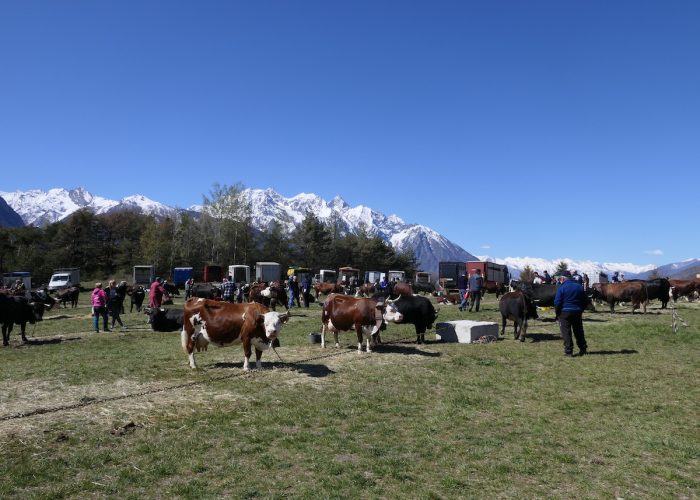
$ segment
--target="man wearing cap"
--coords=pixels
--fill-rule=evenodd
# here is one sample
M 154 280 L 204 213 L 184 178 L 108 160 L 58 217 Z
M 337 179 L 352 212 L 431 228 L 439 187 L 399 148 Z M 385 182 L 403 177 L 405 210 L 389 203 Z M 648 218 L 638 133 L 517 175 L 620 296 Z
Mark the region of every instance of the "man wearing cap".
M 560 324 L 560 332 L 564 342 L 564 355 L 567 357 L 573 357 L 573 351 L 572 330 L 579 350 L 579 356 L 584 356 L 587 352 L 587 344 L 585 338 L 582 320 L 582 314 L 587 302 L 587 297 L 581 286 L 571 279 L 571 273 L 568 271 L 563 271 L 559 277 L 560 286 L 557 289 L 554 301 L 555 312 Z
M 470 302 L 469 311 L 470 313 L 475 306 L 476 312 L 479 312 L 481 293 L 484 284 L 480 269 L 473 269 L 470 277 L 469 278 L 469 295 L 471 300 Z

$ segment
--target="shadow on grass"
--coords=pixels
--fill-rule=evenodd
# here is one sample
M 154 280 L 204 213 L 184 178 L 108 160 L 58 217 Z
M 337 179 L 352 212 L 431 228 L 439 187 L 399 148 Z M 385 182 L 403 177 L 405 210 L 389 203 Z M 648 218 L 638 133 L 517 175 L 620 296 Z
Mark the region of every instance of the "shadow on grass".
M 557 334 L 543 333 L 527 333 L 526 338 L 532 339 L 532 342 L 555 341 L 561 341 L 561 336 Z
M 416 347 L 404 344 L 382 344 L 377 346 L 377 350 L 383 353 L 391 353 L 407 355 L 419 355 L 429 357 L 437 357 L 441 356 L 441 353 L 435 352 L 424 351 Z M 439 342 L 427 342 L 426 340 L 426 344 L 431 343 L 441 343 Z
M 19 347 L 26 346 L 34 346 L 49 345 L 60 344 L 60 343 L 73 341 L 82 340 L 82 337 L 54 337 L 52 338 L 30 338 L 25 342 L 21 343 Z
M 628 349 L 621 349 L 623 350 L 615 351 L 606 351 L 608 350 L 600 351 L 588 351 L 586 355 L 614 355 L 623 354 L 627 355 L 632 354 L 638 354 L 638 350 Z
M 315 378 L 325 377 L 334 373 L 336 373 L 325 365 L 321 364 L 299 363 L 280 362 L 278 359 L 277 361 L 262 362 L 262 369 L 267 370 L 275 368 L 282 369 L 288 369 Z M 214 368 L 225 369 L 235 369 L 242 370 L 242 362 L 233 363 L 231 362 L 218 362 L 213 365 Z M 254 361 L 252 361 L 252 366 L 254 366 Z

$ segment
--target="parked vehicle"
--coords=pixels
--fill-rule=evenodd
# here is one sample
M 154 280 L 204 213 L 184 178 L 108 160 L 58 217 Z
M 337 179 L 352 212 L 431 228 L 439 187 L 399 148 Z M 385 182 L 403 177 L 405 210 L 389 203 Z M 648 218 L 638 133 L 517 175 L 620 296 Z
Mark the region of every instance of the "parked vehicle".
M 155 278 L 155 269 L 153 265 L 137 265 L 133 267 L 133 283 L 137 285 L 149 286 L 153 282 Z
M 173 269 L 172 278 L 174 284 L 180 286 L 184 285 L 187 280 L 193 276 L 193 267 L 177 267 Z
M 255 267 L 255 280 L 259 282 L 265 282 L 276 281 L 280 280 L 281 276 L 281 267 L 279 263 L 273 262 L 256 262 Z
M 4 286 L 8 288 L 14 285 L 18 279 L 24 284 L 25 289 L 29 290 L 32 286 L 31 279 L 31 273 L 22 271 L 14 271 L 16 272 L 3 273 L 2 278 Z
M 218 265 L 205 265 L 203 271 L 203 282 L 207 283 L 214 282 L 222 282 L 224 275 L 222 266 Z
M 80 287 L 80 268 L 61 268 L 55 270 L 49 281 L 48 290 L 51 291 L 68 288 L 73 286 Z
M 234 283 L 250 283 L 250 277 L 251 275 L 250 270 L 250 266 L 244 265 L 230 265 L 228 268 L 228 276 L 232 276 L 231 277 Z

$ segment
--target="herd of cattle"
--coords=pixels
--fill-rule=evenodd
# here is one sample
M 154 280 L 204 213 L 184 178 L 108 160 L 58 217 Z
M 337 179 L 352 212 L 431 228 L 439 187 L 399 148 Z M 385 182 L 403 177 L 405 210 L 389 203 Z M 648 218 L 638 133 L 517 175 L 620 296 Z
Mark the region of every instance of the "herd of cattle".
M 190 367 L 196 368 L 194 351 L 205 350 L 210 343 L 220 346 L 241 343 L 244 351 L 244 369 L 248 369 L 253 347 L 256 354 L 256 366 L 260 367 L 262 352 L 279 344 L 280 327 L 291 317 L 289 311 L 278 313 L 275 308 L 280 304 L 287 308 L 287 291 L 279 282 L 254 284 L 247 289 L 248 301 L 244 303 L 229 303 L 218 300 L 214 285 L 203 284 L 196 287 L 182 309 L 170 308 L 144 308 L 154 331 L 181 331 L 182 346 L 189 359 Z M 338 332 L 354 330 L 357 336 L 357 348 L 360 353 L 366 338 L 366 351 L 370 353 L 373 346 L 381 342 L 380 333 L 388 323 L 414 324 L 417 344 L 424 342 L 426 330 L 431 329 L 438 315 L 430 298 L 416 294 L 411 284 L 395 283 L 390 289 L 378 290 L 366 289 L 361 292 L 372 296 L 364 297 L 347 295 L 335 288 L 320 286 L 316 292 L 327 294 L 322 306 L 321 345 L 325 347 L 325 333 L 333 332 L 338 347 Z M 593 301 L 607 303 L 612 314 L 617 303 L 631 304 L 633 312 L 641 307 L 645 313 L 648 300 L 659 300 L 665 309 L 670 299 L 676 300 L 681 297 L 696 298 L 700 293 L 700 280 L 671 280 L 659 278 L 652 280 L 631 280 L 619 283 L 594 284 L 587 291 L 590 309 L 594 309 Z M 59 291 L 54 298 L 43 290 L 27 291 L 20 295 L 0 292 L 0 321 L 2 325 L 3 345 L 8 345 L 13 324 L 20 325 L 22 341 L 27 342 L 25 332 L 26 324 L 41 321 L 44 311 L 60 305 L 76 307 L 80 290 L 75 287 Z M 553 307 L 557 285 L 536 285 L 512 280 L 510 290 L 500 298 L 499 307 L 503 322 L 501 334 L 505 335 L 506 320 L 513 321 L 516 339 L 525 340 L 528 319 L 537 318 L 537 307 Z M 131 297 L 131 312 L 135 307 L 140 313 L 146 292 L 142 286 L 123 288 L 124 297 Z M 180 294 L 175 288 L 168 291 L 172 294 Z

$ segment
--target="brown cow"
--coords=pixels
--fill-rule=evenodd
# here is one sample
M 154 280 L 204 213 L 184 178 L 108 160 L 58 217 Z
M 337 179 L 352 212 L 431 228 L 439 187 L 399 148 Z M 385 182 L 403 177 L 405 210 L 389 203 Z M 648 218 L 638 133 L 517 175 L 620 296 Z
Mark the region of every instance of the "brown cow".
M 411 283 L 399 282 L 395 282 L 392 287 L 391 294 L 393 296 L 399 296 L 403 295 L 406 296 L 410 296 L 414 295 L 413 287 L 412 287 Z
M 256 368 L 261 368 L 262 351 L 269 349 L 278 337 L 282 324 L 288 320 L 289 315 L 272 312 L 266 307 L 257 303 L 237 304 L 207 299 L 195 298 L 187 301 L 184 306 L 183 326 L 181 334 L 182 348 L 189 357 L 190 368 L 196 368 L 194 350 L 205 350 L 210 342 L 220 347 L 242 342 L 244 353 L 243 369 L 248 370 L 252 344 L 256 349 Z
M 686 280 L 670 279 L 669 282 L 671 286 L 671 294 L 675 303 L 679 297 L 687 297 L 690 301 L 695 297 L 697 293 L 700 293 L 700 280 Z
M 285 288 L 277 282 L 270 282 L 270 284 L 258 283 L 251 285 L 248 298 L 248 302 L 251 303 L 255 302 L 263 305 L 275 311 L 278 304 L 281 303 L 284 308 L 288 310 L 288 297 Z
M 368 297 L 375 293 L 376 287 L 374 283 L 366 283 L 357 288 L 357 293 L 358 295 Z
M 509 289 L 505 283 L 500 283 L 493 281 L 486 281 L 482 289 L 482 293 L 495 293 L 497 299 L 501 295 L 506 293 Z
M 332 293 L 344 293 L 345 290 L 342 284 L 338 283 L 323 282 L 321 283 L 317 283 L 313 285 L 315 292 L 315 296 L 318 300 L 320 294 L 329 295 Z
M 69 301 L 72 309 L 77 307 L 80 291 L 78 287 L 72 287 L 56 291 L 56 299 L 66 308 Z
M 648 296 L 645 282 L 619 282 L 617 283 L 597 283 L 592 286 L 593 298 L 602 300 L 610 305 L 610 312 L 614 313 L 615 303 L 622 302 L 628 302 L 632 303 L 632 313 L 636 309 L 643 307 L 643 312 L 646 313 L 646 305 L 648 301 Z
M 362 343 L 364 334 L 368 333 L 366 352 L 371 353 L 371 345 L 370 340 L 375 340 L 383 321 L 391 321 L 398 322 L 402 321 L 403 316 L 389 299 L 383 302 L 366 298 L 356 298 L 340 294 L 332 293 L 323 304 L 322 318 L 321 345 L 325 349 L 325 334 L 327 330 L 334 332 L 335 346 L 339 348 L 338 331 L 347 331 L 354 329 L 357 335 L 358 353 L 362 352 Z
M 458 294 L 451 294 L 447 293 L 437 297 L 436 302 L 440 304 L 448 304 L 455 305 L 461 303 L 461 299 Z

